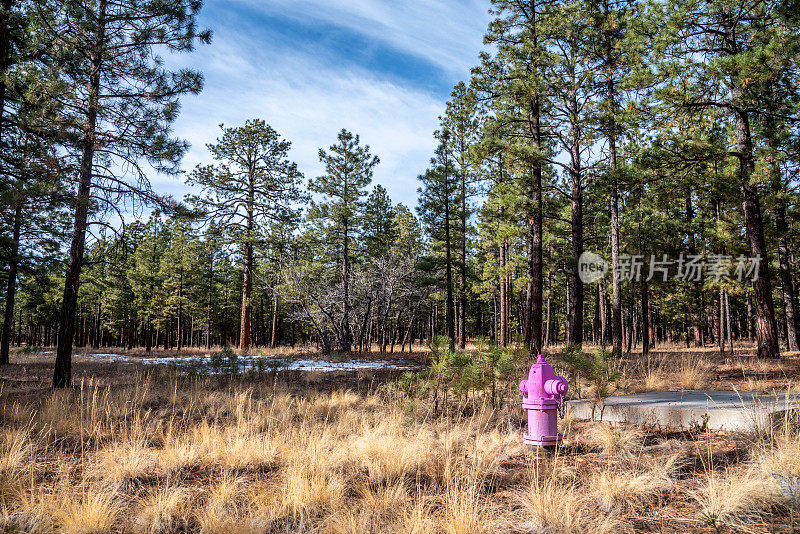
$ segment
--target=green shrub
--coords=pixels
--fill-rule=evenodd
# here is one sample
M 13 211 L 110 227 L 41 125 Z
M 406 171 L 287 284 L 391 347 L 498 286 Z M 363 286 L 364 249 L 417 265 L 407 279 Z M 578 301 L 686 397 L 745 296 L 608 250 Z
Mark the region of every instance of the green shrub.
M 428 390 L 433 389 L 434 410 L 439 411 L 439 392 L 443 392 L 445 412 L 449 393 L 467 403 L 471 394 L 473 408 L 481 395 L 486 402 L 487 388 L 491 404 L 494 408 L 504 399 L 510 388 L 510 384 L 517 378 L 517 369 L 520 362 L 527 359 L 529 352 L 522 350 L 511 350 L 496 346 L 484 338 L 479 338 L 476 343 L 477 350 L 468 352 L 456 352 L 449 350 L 449 338 L 442 335 L 433 339 L 430 344 L 431 352 L 431 365 L 427 372 Z
M 592 352 L 584 352 L 580 345 L 568 344 L 557 356 L 558 361 L 571 373 L 574 390 L 580 393 L 580 384 L 578 379 L 582 379 L 590 383 L 593 387 L 593 398 L 598 401 L 613 394 L 618 389 L 617 382 L 622 374 L 615 367 L 616 360 L 611 352 L 603 345 Z
M 226 344 L 221 351 L 210 354 L 210 365 L 215 372 L 218 372 L 224 368 L 228 372 L 233 372 L 233 366 L 238 370 L 238 357 L 232 349 Z

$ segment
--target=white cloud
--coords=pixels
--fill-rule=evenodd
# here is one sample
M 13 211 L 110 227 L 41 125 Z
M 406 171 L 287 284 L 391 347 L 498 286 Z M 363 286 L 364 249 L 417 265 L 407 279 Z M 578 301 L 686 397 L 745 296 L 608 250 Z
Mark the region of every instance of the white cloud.
M 302 21 L 318 20 L 339 26 L 388 44 L 395 48 L 429 60 L 447 72 L 460 72 L 465 66 L 476 62 L 479 48 L 489 20 L 489 0 L 275 0 L 266 2 L 262 0 L 236 0 L 267 13 L 279 13 Z
M 266 36 L 241 35 L 236 25 L 226 21 L 217 25 L 213 42 L 190 55 L 173 59 L 182 66 L 190 65 L 203 71 L 206 77 L 205 89 L 200 95 L 182 98 L 183 110 L 174 128 L 176 135 L 189 141 L 193 147 L 184 159 L 183 168 L 190 171 L 196 164 L 212 161 L 204 145 L 214 141 L 220 132 L 218 125 L 236 126 L 251 118 L 262 118 L 293 144 L 291 155 L 307 178 L 318 176 L 323 171 L 317 156 L 318 149 L 331 145 L 341 127 L 356 133 L 382 160 L 375 172 L 374 182 L 384 184 L 395 202 L 403 202 L 412 207 L 416 204 L 417 175 L 424 171 L 435 147 L 432 133 L 444 108 L 444 97 L 403 82 L 388 80 L 379 73 L 357 68 L 332 65 L 300 48 L 287 54 L 288 47 L 269 42 Z M 479 43 L 486 21 L 466 23 L 467 14 L 456 8 L 455 3 L 426 0 L 413 3 L 415 9 L 404 9 L 412 3 L 383 0 L 358 0 L 333 4 L 320 0 L 273 0 L 271 9 L 280 8 L 295 17 L 309 12 L 333 22 L 368 28 L 370 36 L 383 39 L 409 53 L 415 53 L 461 74 L 450 74 L 454 82 L 467 74 L 475 55 L 464 43 Z M 181 198 L 189 190 L 179 179 L 161 178 L 153 181 L 156 189 Z M 467 5 L 474 11 L 485 12 L 489 2 L 468 0 Z M 264 6 L 252 0 L 254 6 Z

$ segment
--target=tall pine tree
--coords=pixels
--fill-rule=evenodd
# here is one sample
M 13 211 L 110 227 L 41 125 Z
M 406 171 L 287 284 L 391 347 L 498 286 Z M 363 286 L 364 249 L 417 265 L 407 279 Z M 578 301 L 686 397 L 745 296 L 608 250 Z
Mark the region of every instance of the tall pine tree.
M 361 228 L 364 214 L 364 200 L 367 186 L 371 183 L 374 168 L 379 162 L 379 158 L 371 154 L 369 145 L 361 146 L 359 137 L 343 129 L 337 136 L 337 143 L 330 146 L 329 151 L 319 149 L 319 158 L 325 167 L 325 174 L 309 182 L 309 190 L 322 196 L 321 200 L 312 204 L 312 217 L 322 222 L 330 240 L 336 243 L 337 253 L 341 271 L 341 302 L 342 312 L 337 330 L 339 350 L 347 353 L 352 349 L 353 339 L 350 314 L 352 305 L 350 297 L 351 269 L 354 252 L 351 241 Z
M 57 388 L 71 384 L 72 343 L 75 329 L 75 314 L 90 210 L 120 210 L 120 198 L 169 203 L 150 190 L 146 165 L 166 174 L 178 173 L 178 163 L 187 147 L 186 143 L 171 136 L 170 127 L 177 115 L 179 95 L 200 92 L 203 76 L 191 70 L 169 71 L 158 55 L 159 51 L 190 52 L 198 41 L 209 41 L 210 34 L 197 31 L 195 20 L 202 3 L 198 0 L 178 0 L 171 2 L 141 2 L 137 0 L 60 0 L 37 2 L 33 23 L 47 34 L 42 38 L 51 45 L 49 52 L 54 61 L 66 67 L 60 72 L 64 91 L 49 97 L 64 102 L 66 150 L 75 162 L 77 189 L 74 205 L 74 222 L 65 279 L 53 384 Z
M 204 216 L 227 230 L 229 241 L 240 247 L 243 278 L 239 344 L 240 351 L 246 352 L 251 347 L 253 273 L 254 265 L 254 248 L 266 233 L 270 225 L 287 223 L 298 218 L 297 203 L 304 198 L 300 188 L 302 175 L 287 157 L 292 144 L 279 136 L 276 131 L 261 119 L 248 120 L 243 127 L 223 128 L 223 136 L 207 147 L 218 164 L 198 167 L 188 178 L 188 183 L 203 188 L 204 195 L 190 196 L 189 200 L 204 212 Z

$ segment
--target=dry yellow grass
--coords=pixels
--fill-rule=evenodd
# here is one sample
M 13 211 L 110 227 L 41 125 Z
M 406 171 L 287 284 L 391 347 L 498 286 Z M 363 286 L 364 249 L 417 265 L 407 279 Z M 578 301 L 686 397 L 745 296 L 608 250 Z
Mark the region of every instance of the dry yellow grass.
M 197 520 L 200 532 L 206 534 L 221 534 L 225 532 L 243 531 L 243 520 L 245 516 L 244 497 L 244 483 L 240 478 L 226 476 L 210 488 L 207 493 L 204 506 L 198 511 Z
M 778 437 L 773 446 L 759 448 L 757 454 L 757 458 L 759 466 L 765 473 L 787 477 L 800 478 L 800 438 L 791 434 Z
M 681 462 L 680 454 L 664 458 L 657 458 L 653 460 L 641 460 L 632 465 L 620 465 L 605 469 L 590 475 L 587 485 L 592 495 L 596 497 L 601 508 L 605 511 L 612 511 L 621 507 L 625 511 L 633 511 L 647 509 L 659 494 L 666 493 L 675 488 L 674 475 Z
M 27 426 L 19 429 L 4 429 L 0 434 L 0 502 L 4 502 L 17 494 L 27 471 L 27 465 L 31 458 L 33 451 L 33 447 L 31 443 L 30 432 Z
M 647 373 L 644 377 L 642 385 L 642 391 L 658 391 L 666 389 L 668 381 L 660 369 L 652 369 L 647 371 Z
M 138 501 L 139 511 L 135 514 L 134 531 L 138 534 L 168 534 L 184 527 L 188 524 L 191 493 L 188 489 L 178 486 L 165 486 L 156 489 L 142 498 Z
M 591 445 L 600 449 L 602 454 L 606 456 L 610 456 L 629 457 L 635 454 L 641 449 L 643 437 L 641 432 L 635 429 L 631 429 L 619 427 L 615 427 L 605 423 L 595 423 L 584 433 L 582 438 Z
M 39 533 L 48 533 L 52 531 L 53 527 L 52 507 L 50 503 L 52 495 L 44 493 L 34 492 L 22 493 L 18 500 L 14 503 L 14 507 L 9 515 L 9 531 L 34 534 Z
M 481 534 L 491 532 L 496 532 L 491 515 L 486 503 L 478 496 L 478 488 L 471 485 L 457 485 L 450 488 L 447 494 L 442 519 L 440 525 L 443 532 L 447 534 Z
M 709 374 L 706 363 L 702 358 L 695 356 L 685 356 L 681 361 L 680 367 L 678 371 L 678 382 L 681 388 L 687 390 L 698 390 L 707 388 L 709 380 Z
M 692 497 L 689 516 L 716 525 L 740 523 L 772 513 L 787 503 L 775 476 L 800 478 L 800 446 L 795 436 L 774 436 L 754 449 L 750 472 L 739 467 L 710 469 L 699 484 L 675 477 L 689 446 L 680 454 L 663 454 L 677 448 L 669 443 L 652 446 L 661 439 L 652 431 L 573 421 L 570 415 L 559 424 L 576 448 L 546 459 L 533 457 L 521 442 L 521 409 L 507 403 L 496 411 L 487 404 L 452 404 L 448 416 L 433 415 L 428 399 L 418 399 L 412 408 L 381 392 L 286 390 L 280 385 L 208 380 L 182 381 L 161 378 L 112 389 L 89 381 L 70 391 L 45 393 L 41 401 L 29 404 L 2 397 L 3 419 L 0 428 L 0 530 L 42 534 L 56 533 L 134 532 L 138 534 L 318 532 L 323 533 L 467 533 L 488 532 L 607 533 L 632 531 L 647 509 Z M 654 364 L 652 382 L 669 377 Z
M 298 521 L 320 516 L 337 508 L 342 502 L 346 488 L 342 478 L 334 473 L 319 472 L 308 467 L 296 464 L 289 472 L 280 490 L 280 496 L 279 509 L 282 516 Z
M 121 487 L 138 481 L 154 473 L 157 466 L 158 457 L 155 452 L 142 441 L 123 441 L 119 443 L 113 443 L 99 451 L 89 463 L 86 468 L 85 473 L 88 477 Z
M 428 467 L 430 461 L 428 455 L 432 450 L 429 446 L 429 437 L 422 435 L 407 435 L 402 426 L 395 420 L 381 422 L 376 426 L 365 430 L 363 434 L 353 440 L 352 447 L 352 455 L 358 464 L 359 468 L 363 469 L 374 483 L 388 484 L 402 480 L 406 476 L 415 474 Z
M 550 534 L 572 534 L 580 532 L 590 534 L 609 534 L 630 531 L 630 527 L 616 517 L 595 510 L 586 501 L 585 497 L 574 484 L 551 477 L 547 477 L 543 480 L 534 475 L 528 487 L 518 491 L 515 496 L 519 506 L 516 519 L 525 532 L 546 532 Z
M 783 499 L 774 479 L 750 468 L 747 472 L 730 475 L 710 473 L 698 489 L 689 493 L 700 506 L 698 516 L 702 521 L 718 530 L 725 525 L 739 525 L 762 520 L 773 505 L 781 503 Z
M 121 500 L 115 491 L 107 490 L 98 490 L 74 494 L 68 493 L 62 493 L 51 502 L 53 522 L 60 533 L 67 534 L 104 534 L 110 531 L 115 524 L 122 511 L 123 507 Z

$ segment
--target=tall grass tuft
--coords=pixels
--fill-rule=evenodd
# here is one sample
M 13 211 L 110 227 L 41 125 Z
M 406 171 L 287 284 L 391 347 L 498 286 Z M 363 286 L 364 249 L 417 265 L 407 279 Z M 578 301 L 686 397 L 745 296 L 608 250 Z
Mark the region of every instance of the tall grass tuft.
M 88 491 L 76 494 L 63 494 L 52 504 L 54 508 L 52 512 L 54 522 L 59 532 L 65 534 L 105 534 L 111 531 L 123 509 L 122 503 L 117 493 L 111 490 L 99 490 L 95 491 Z
M 719 532 L 726 526 L 743 525 L 761 520 L 765 517 L 772 506 L 781 502 L 782 498 L 774 480 L 753 469 L 742 473 L 723 475 L 712 472 L 707 475 L 706 479 L 696 491 L 691 491 L 690 494 L 700 507 L 698 514 L 699 519 Z

